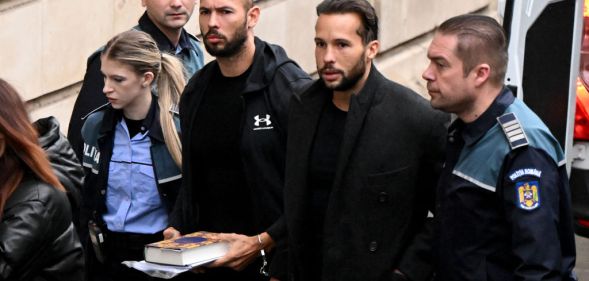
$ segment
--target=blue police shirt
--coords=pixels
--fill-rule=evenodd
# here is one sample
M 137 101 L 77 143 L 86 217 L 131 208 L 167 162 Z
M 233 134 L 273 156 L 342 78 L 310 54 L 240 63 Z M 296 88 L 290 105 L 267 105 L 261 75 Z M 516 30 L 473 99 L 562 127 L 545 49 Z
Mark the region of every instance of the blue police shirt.
M 150 150 L 151 142 L 147 132 L 141 132 L 130 139 L 128 129 L 123 117 L 116 126 L 113 151 L 109 168 L 107 198 L 106 202 L 107 212 L 102 216 L 109 230 L 116 232 L 125 232 L 151 234 L 162 230 L 167 227 L 168 221 L 167 211 L 160 198 L 155 179 Z

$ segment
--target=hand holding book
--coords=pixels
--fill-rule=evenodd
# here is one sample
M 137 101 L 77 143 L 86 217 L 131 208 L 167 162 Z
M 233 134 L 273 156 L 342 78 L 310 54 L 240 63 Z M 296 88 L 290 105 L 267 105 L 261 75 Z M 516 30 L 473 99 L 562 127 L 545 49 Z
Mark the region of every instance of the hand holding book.
M 260 254 L 260 250 L 264 249 L 266 251 L 270 250 L 274 245 L 274 242 L 270 236 L 265 232 L 260 235 L 260 241 L 257 236 L 249 236 L 238 234 L 218 234 L 217 239 L 228 242 L 230 246 L 229 250 L 226 255 L 218 259 L 214 262 L 206 266 L 209 267 L 229 267 L 235 270 L 242 270 L 255 260 Z
M 205 232 L 196 232 L 182 236 L 149 244 L 145 246 L 145 259 L 147 262 L 172 265 L 183 266 L 200 262 L 209 262 L 217 259 L 225 255 L 229 248 L 229 244 L 219 239 L 216 234 Z
M 181 233 L 173 227 L 167 227 L 163 232 L 164 239 L 167 240 L 177 238 L 181 236 Z

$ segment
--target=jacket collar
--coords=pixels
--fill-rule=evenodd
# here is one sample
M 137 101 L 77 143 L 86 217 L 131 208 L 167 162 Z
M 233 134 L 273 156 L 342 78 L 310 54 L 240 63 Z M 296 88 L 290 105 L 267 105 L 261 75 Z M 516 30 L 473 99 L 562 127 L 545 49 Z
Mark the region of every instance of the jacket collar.
M 158 97 L 152 94 L 152 102 L 148 114 L 144 120 L 143 126 L 149 128 L 148 135 L 153 139 L 155 139 L 161 142 L 164 142 L 164 138 L 163 133 L 160 122 L 159 113 L 160 110 L 158 104 Z
M 269 69 L 275 70 L 276 66 L 275 62 L 274 57 L 268 57 L 264 55 L 264 53 L 271 50 L 266 50 L 266 45 L 263 41 L 256 37 L 254 39 L 255 47 L 255 51 L 254 56 L 253 63 L 250 67 L 251 69 L 249 74 L 247 78 L 246 86 L 243 93 L 247 93 L 257 91 L 265 87 L 270 82 L 271 78 L 267 72 Z
M 276 45 L 269 44 L 255 36 L 254 40 L 255 44 L 255 50 L 253 62 L 250 67 L 249 72 L 242 94 L 256 92 L 269 86 L 277 72 L 278 68 L 285 64 L 292 63 L 296 65 L 296 63 L 287 57 L 285 50 Z M 195 91 L 197 88 L 199 92 L 205 92 L 208 83 L 214 73 L 218 73 L 220 70 L 217 60 L 213 60 L 202 68 L 191 80 L 196 79 L 193 84 L 189 82 L 185 89 L 185 93 Z
M 151 35 L 156 42 L 160 51 L 174 54 L 176 50 L 176 46 L 174 46 L 161 30 L 157 27 L 149 17 L 145 11 L 144 13 L 140 18 L 138 23 L 140 28 L 147 33 Z M 181 34 L 179 42 L 179 46 L 183 49 L 193 49 L 193 47 L 189 41 L 189 36 L 183 27 Z
M 512 92 L 508 88 L 504 87 L 487 110 L 478 118 L 474 121 L 466 124 L 459 119 L 457 119 L 451 128 L 457 128 L 462 127 L 462 136 L 466 146 L 470 146 L 474 144 L 483 137 L 485 133 L 497 123 L 497 118 L 503 114 L 509 105 L 510 105 L 514 102 L 515 98 Z
M 355 144 L 363 126 L 365 118 L 372 104 L 376 92 L 385 79 L 373 64 L 370 69 L 370 73 L 364 86 L 359 93 L 352 96 L 350 103 L 350 108 L 346 118 L 346 122 L 334 179 L 334 187 L 337 188 L 340 184 L 343 177 L 343 173 L 348 163 L 351 154 L 355 148 Z M 317 80 L 300 96 L 300 106 L 292 109 L 293 119 L 297 119 L 300 121 L 291 123 L 292 129 L 297 134 L 289 134 L 289 143 L 297 143 L 298 149 L 303 149 L 296 152 L 304 155 L 308 155 L 314 139 L 321 111 L 327 102 L 331 102 L 333 91 L 327 88 L 322 80 Z M 301 159 L 304 163 L 308 163 L 308 159 Z
M 387 79 L 375 68 L 374 64 L 372 64 L 369 75 L 363 87 L 359 93 L 353 95 L 350 102 L 350 112 L 355 111 L 357 107 L 364 108 L 369 107 L 374 97 L 374 94 L 380 85 L 380 81 Z M 301 98 L 305 100 L 317 100 L 326 99 L 327 95 L 330 101 L 334 92 L 327 88 L 322 80 L 318 79 L 301 94 Z M 317 92 L 321 92 L 322 94 L 318 96 Z
M 369 75 L 363 87 L 359 93 L 352 95 L 350 103 L 350 107 L 346 121 L 343 137 L 338 158 L 334 180 L 334 188 L 341 186 L 341 182 L 343 178 L 343 174 L 348 163 L 350 157 L 356 146 L 357 140 L 363 127 L 365 118 L 372 104 L 376 92 L 381 85 L 382 81 L 386 80 L 375 67 L 373 61 Z
M 143 126 L 149 129 L 148 135 L 153 139 L 164 142 L 163 131 L 162 131 L 159 119 L 159 109 L 157 96 L 152 94 L 152 101 L 147 115 L 143 122 Z M 118 122 L 120 122 L 123 116 L 122 110 L 116 110 L 109 104 L 105 111 L 100 129 L 98 138 L 101 139 L 114 133 L 115 128 Z
M 38 200 L 40 195 L 38 191 L 34 192 L 34 188 L 35 189 L 43 185 L 45 185 L 52 189 L 54 188 L 47 183 L 43 181 L 26 165 L 22 165 L 23 172 L 23 176 L 20 182 L 17 187 L 11 195 L 7 200 L 4 207 L 4 211 L 5 211 L 23 202 L 31 200 Z
M 244 93 L 256 92 L 266 87 L 270 84 L 277 72 L 277 69 L 281 66 L 288 63 L 294 63 L 286 54 L 286 52 L 279 46 L 266 43 L 257 37 L 255 37 L 254 40 L 256 50 L 254 56 L 253 64 L 245 86 Z

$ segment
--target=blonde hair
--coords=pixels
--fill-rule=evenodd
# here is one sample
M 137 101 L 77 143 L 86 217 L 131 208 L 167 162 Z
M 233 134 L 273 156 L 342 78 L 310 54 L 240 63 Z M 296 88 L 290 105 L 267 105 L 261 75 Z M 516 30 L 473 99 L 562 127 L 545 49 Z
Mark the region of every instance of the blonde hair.
M 131 30 L 119 34 L 110 40 L 106 45 L 102 53 L 102 56 L 130 66 L 136 73 L 141 75 L 147 72 L 151 72 L 154 74 L 157 87 L 158 99 L 158 104 L 160 111 L 159 117 L 166 145 L 173 159 L 178 166 L 181 167 L 181 141 L 173 117 L 180 99 L 180 96 L 185 86 L 185 82 L 183 66 L 180 60 L 169 54 L 160 52 L 156 43 L 150 35 L 144 32 L 135 30 Z

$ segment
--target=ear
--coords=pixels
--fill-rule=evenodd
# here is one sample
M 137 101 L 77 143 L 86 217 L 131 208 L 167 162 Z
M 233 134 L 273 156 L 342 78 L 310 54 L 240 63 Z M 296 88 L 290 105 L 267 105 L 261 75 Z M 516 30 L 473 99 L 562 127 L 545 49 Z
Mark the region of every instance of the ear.
M 143 74 L 142 83 L 142 87 L 146 87 L 151 86 L 152 83 L 154 79 L 154 75 L 153 72 L 152 72 L 148 71 L 150 72 L 146 72 Z
M 367 44 L 366 51 L 366 55 L 368 59 L 374 59 L 378 53 L 380 45 L 379 41 L 377 40 L 373 40 Z
M 253 7 L 248 10 L 250 11 L 247 11 L 247 25 L 248 29 L 250 29 L 254 28 L 257 24 L 259 20 L 260 14 L 260 8 L 257 6 L 253 6 Z
M 489 80 L 491 72 L 491 68 L 489 64 L 484 63 L 476 66 L 475 67 L 472 71 L 472 75 L 474 75 L 474 80 L 475 86 L 479 87 L 480 86 L 484 84 Z

